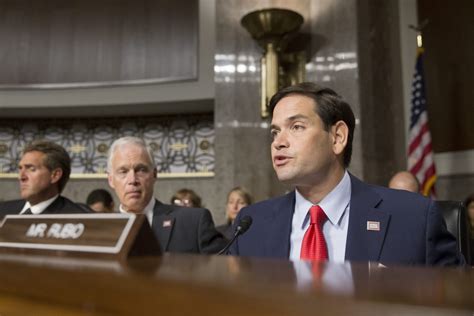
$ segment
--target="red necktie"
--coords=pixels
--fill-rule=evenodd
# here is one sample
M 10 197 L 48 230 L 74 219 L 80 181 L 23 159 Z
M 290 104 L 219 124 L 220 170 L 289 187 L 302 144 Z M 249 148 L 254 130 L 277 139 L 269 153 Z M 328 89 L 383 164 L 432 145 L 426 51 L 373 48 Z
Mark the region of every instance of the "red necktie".
M 312 206 L 310 209 L 310 224 L 303 238 L 300 256 L 301 259 L 323 261 L 328 259 L 328 254 L 326 242 L 322 230 L 322 226 L 327 219 L 326 215 L 320 206 Z

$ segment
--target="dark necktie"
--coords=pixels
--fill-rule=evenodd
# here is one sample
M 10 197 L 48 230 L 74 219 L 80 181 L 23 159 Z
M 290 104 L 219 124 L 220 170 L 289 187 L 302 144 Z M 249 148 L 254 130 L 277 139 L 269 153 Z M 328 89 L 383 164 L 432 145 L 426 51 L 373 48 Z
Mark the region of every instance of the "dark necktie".
M 23 215 L 32 215 L 33 214 L 30 208 L 29 208 L 25 210 L 26 211 L 21 214 Z
M 324 223 L 327 219 L 327 217 L 323 210 L 318 206 L 312 206 L 310 209 L 310 224 L 304 236 L 301 249 L 300 257 L 301 259 L 310 260 L 324 261 L 328 259 L 328 252 L 326 242 L 323 234 L 322 227 Z

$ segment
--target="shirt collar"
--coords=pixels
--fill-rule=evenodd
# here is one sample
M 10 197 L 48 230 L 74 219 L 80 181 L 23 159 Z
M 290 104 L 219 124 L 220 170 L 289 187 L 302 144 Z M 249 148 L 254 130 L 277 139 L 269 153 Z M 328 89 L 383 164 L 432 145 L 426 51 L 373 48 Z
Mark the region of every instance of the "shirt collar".
M 339 225 L 342 217 L 350 201 L 351 191 L 351 185 L 350 176 L 346 170 L 341 180 L 332 191 L 323 198 L 318 205 L 322 208 L 332 225 Z M 295 188 L 295 212 L 304 216 L 304 220 L 302 222 L 302 228 L 306 225 L 307 220 L 309 220 L 309 216 L 307 216 L 309 210 L 313 204 L 307 200 Z
M 150 201 L 141 213 L 146 215 L 148 221 L 150 225 L 151 225 L 153 217 L 153 212 L 155 205 L 156 201 L 155 198 L 152 197 Z M 119 209 L 120 213 L 128 214 L 130 212 L 127 212 L 124 208 L 122 204 L 120 204 Z
M 59 194 L 58 194 L 53 197 L 47 200 L 41 202 L 35 205 L 31 205 L 31 203 L 27 201 L 24 206 L 20 214 L 24 213 L 27 209 L 30 209 L 32 213 L 32 214 L 36 215 L 40 214 L 50 205 L 54 202 L 57 197 L 58 199 Z

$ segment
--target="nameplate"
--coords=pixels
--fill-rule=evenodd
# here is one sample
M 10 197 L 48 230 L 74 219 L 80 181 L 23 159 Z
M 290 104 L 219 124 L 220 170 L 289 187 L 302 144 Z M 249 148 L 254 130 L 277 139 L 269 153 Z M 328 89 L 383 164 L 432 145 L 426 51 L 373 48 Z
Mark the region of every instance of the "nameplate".
M 6 215 L 0 227 L 0 251 L 5 252 L 26 253 L 68 256 L 80 256 L 104 258 L 124 258 L 137 255 L 157 255 L 161 253 L 160 246 L 144 214 L 59 214 L 57 215 Z

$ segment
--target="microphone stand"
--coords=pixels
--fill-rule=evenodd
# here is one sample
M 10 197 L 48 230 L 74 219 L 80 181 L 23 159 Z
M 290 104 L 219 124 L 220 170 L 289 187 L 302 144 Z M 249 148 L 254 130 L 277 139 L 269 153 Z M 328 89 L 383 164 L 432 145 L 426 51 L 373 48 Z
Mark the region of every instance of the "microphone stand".
M 234 235 L 230 241 L 222 250 L 217 253 L 217 255 L 221 255 L 225 253 L 230 247 L 238 236 L 239 236 L 241 231 L 240 226 L 238 226 L 234 234 Z
M 248 230 L 252 223 L 252 218 L 249 216 L 243 216 L 235 230 L 233 238 L 230 241 L 222 250 L 217 253 L 217 255 L 221 255 L 225 253 L 230 247 L 239 235 L 243 234 L 244 233 Z

